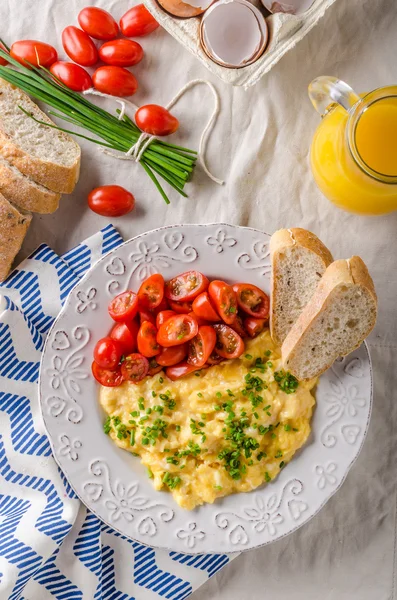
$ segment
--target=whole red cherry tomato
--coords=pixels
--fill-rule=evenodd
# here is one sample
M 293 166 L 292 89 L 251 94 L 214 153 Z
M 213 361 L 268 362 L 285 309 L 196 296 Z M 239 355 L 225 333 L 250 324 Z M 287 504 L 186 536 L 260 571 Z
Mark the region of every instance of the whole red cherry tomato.
M 94 212 L 102 216 L 111 217 L 117 217 L 122 216 L 132 211 L 135 205 L 135 198 L 131 193 L 122 187 L 117 185 L 106 185 L 93 189 L 88 196 L 88 207 Z
M 194 299 L 192 307 L 194 312 L 197 316 L 210 321 L 216 322 L 220 320 L 220 318 L 215 309 L 211 301 L 207 292 L 203 292 Z
M 208 290 L 209 295 L 216 308 L 217 311 L 224 322 L 229 325 L 232 325 L 236 319 L 237 313 L 237 298 L 235 293 L 231 286 L 222 281 L 215 280 L 210 283 Z
M 194 371 L 202 369 L 202 367 L 197 367 L 186 362 L 181 362 L 181 363 L 166 368 L 165 372 L 168 378 L 172 381 L 174 381 Z
M 166 108 L 153 104 L 140 107 L 135 114 L 135 121 L 137 126 L 146 133 L 157 136 L 166 136 L 175 132 L 179 126 L 179 122 Z
M 110 336 L 112 339 L 118 341 L 121 345 L 123 350 L 123 354 L 131 353 L 135 351 L 137 347 L 137 336 L 139 328 L 138 324 L 136 320 L 132 320 L 124 323 L 117 323 L 111 331 Z
M 202 367 L 206 363 L 208 358 L 214 350 L 217 339 L 217 336 L 213 327 L 208 325 L 199 327 L 197 335 L 192 339 L 190 341 L 188 345 L 188 356 L 187 361 L 188 363 L 197 367 Z
M 143 379 L 148 373 L 149 369 L 149 363 L 147 358 L 138 353 L 134 353 L 127 355 L 121 365 L 121 373 L 125 381 L 130 381 L 133 383 L 137 383 Z
M 82 67 L 74 63 L 63 61 L 57 61 L 51 65 L 50 72 L 65 85 L 71 90 L 79 92 L 89 89 L 93 86 L 92 79 L 86 70 Z
M 108 308 L 109 314 L 114 321 L 119 322 L 123 322 L 130 321 L 134 318 L 137 313 L 138 307 L 138 297 L 136 293 L 130 290 L 128 290 L 118 295 L 110 301 Z
M 169 300 L 168 302 L 169 302 L 170 309 L 179 314 L 187 314 L 191 312 L 192 312 L 192 303 L 190 302 L 182 302 Z
M 117 39 L 104 43 L 99 50 L 99 58 L 105 63 L 109 65 L 124 67 L 132 66 L 140 62 L 143 57 L 143 49 L 141 45 L 135 41 L 124 39 Z
M 95 45 L 87 33 L 74 26 L 68 26 L 63 30 L 62 37 L 62 44 L 67 55 L 75 62 L 84 66 L 94 66 L 98 61 L 98 52 Z
M 121 344 L 117 341 L 109 337 L 106 337 L 99 340 L 96 345 L 94 349 L 94 359 L 97 364 L 102 368 L 111 370 L 116 368 L 120 361 L 121 357 L 123 353 L 123 348 Z
M 241 337 L 230 327 L 224 324 L 215 324 L 214 326 L 217 336 L 217 341 L 215 346 L 215 350 L 218 355 L 224 358 L 232 359 L 237 358 L 244 352 L 244 343 Z
M 269 316 L 269 308 L 270 304 L 269 297 L 263 291 L 253 284 L 243 283 L 232 285 L 237 297 L 237 301 L 240 308 L 246 313 L 254 317 L 265 319 Z
M 198 334 L 198 325 L 195 318 L 184 314 L 179 314 L 167 320 L 160 328 L 157 335 L 157 340 L 160 345 L 164 347 L 168 347 L 178 345 L 188 341 Z
M 152 376 L 156 374 L 162 370 L 164 368 L 160 365 L 159 365 L 156 359 L 158 357 L 151 357 L 149 360 L 149 365 L 148 376 Z
M 160 353 L 155 357 L 159 365 L 166 366 L 172 366 L 176 364 L 181 362 L 186 356 L 187 352 L 187 344 L 181 344 L 181 345 L 165 348 L 161 348 Z
M 170 310 L 165 310 L 159 312 L 156 317 L 156 327 L 159 329 L 162 324 L 171 317 L 175 315 L 176 314 L 174 311 Z
M 138 351 L 144 356 L 148 358 L 152 357 L 159 353 L 160 347 L 158 343 L 156 338 L 157 334 L 157 330 L 155 326 L 148 321 L 144 321 L 141 325 L 137 335 L 137 339 Z
M 244 320 L 244 327 L 248 335 L 253 338 L 260 334 L 263 330 L 268 319 L 264 319 L 253 317 L 246 317 Z
M 173 278 L 166 283 L 165 290 L 165 295 L 167 299 L 171 299 L 173 301 L 189 301 L 193 299 L 208 288 L 209 280 L 204 275 L 197 271 L 188 271 Z
M 8 63 L 8 61 L 2 57 L 0 57 L 0 65 L 3 66 L 7 65 Z M 0 43 L 0 50 L 8 54 L 8 52 L 4 45 Z
M 119 30 L 118 24 L 111 15 L 110 13 L 100 8 L 91 6 L 82 9 L 78 15 L 78 21 L 81 28 L 92 38 L 100 40 L 111 40 L 118 36 Z
M 105 369 L 101 367 L 93 360 L 92 367 L 92 373 L 95 379 L 102 385 L 108 387 L 115 387 L 121 385 L 123 382 L 123 378 L 120 368 L 113 370 Z
M 37 67 L 38 66 L 48 67 L 58 60 L 57 50 L 52 46 L 41 41 L 29 40 L 21 40 L 12 44 L 10 51 L 10 56 L 26 67 L 29 67 L 29 64 Z
M 140 308 L 148 310 L 153 310 L 162 302 L 164 295 L 164 279 L 162 275 L 158 273 L 155 273 L 147 278 L 141 285 L 138 291 L 138 299 Z
M 132 96 L 138 89 L 138 84 L 136 79 L 132 73 L 123 67 L 111 66 L 102 66 L 95 71 L 92 77 L 95 88 L 102 93 L 120 97 Z
M 143 4 L 139 4 L 127 11 L 122 17 L 120 21 L 120 27 L 123 34 L 127 37 L 137 37 L 147 35 L 149 34 L 159 27 L 159 24 L 144 6 Z

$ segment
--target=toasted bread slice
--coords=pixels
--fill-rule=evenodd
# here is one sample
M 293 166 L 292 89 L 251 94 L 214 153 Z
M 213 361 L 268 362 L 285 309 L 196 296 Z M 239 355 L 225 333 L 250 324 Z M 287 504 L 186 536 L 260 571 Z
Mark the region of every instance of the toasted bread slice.
M 80 146 L 67 134 L 58 130 L 36 122 L 21 110 L 21 107 L 38 120 L 54 125 L 53 121 L 22 91 L 0 78 L 0 153 L 5 159 L 22 173 L 42 185 L 55 192 L 62 193 L 68 193 L 72 192 L 78 179 L 80 166 Z
M 44 214 L 53 212 L 58 208 L 61 195 L 46 188 L 40 184 L 35 183 L 32 179 L 24 175 L 15 167 L 0 155 L 0 192 L 11 202 L 15 205 L 25 210 Z
M 274 342 L 281 346 L 291 328 L 314 293 L 318 284 L 326 269 L 333 259 L 331 254 L 325 246 L 313 233 L 301 228 L 293 228 L 276 231 L 271 238 L 270 245 L 272 269 L 270 322 L 270 330 Z
M 30 214 L 24 214 L 17 209 L 0 193 L 0 281 L 3 281 L 7 276 L 11 268 L 13 260 L 19 251 L 28 229 L 32 218 Z
M 377 313 L 377 299 L 373 282 L 364 263 L 360 257 L 354 256 L 350 259 L 336 261 L 328 267 L 313 296 L 290 331 L 282 346 L 282 358 L 285 368 L 300 380 L 310 379 L 318 376 L 330 367 L 336 359 L 347 355 L 357 348 L 369 334 L 375 325 Z

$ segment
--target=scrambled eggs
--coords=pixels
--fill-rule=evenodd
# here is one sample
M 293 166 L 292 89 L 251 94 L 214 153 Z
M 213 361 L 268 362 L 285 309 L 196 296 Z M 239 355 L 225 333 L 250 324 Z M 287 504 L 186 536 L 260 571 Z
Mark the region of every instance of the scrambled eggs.
M 191 509 L 206 502 L 211 504 L 218 498 L 237 492 L 246 492 L 272 480 L 306 441 L 310 432 L 310 421 L 315 400 L 311 392 L 316 382 L 300 382 L 282 370 L 280 350 L 273 344 L 268 329 L 256 338 L 248 342 L 244 353 L 239 359 L 229 360 L 172 382 L 161 372 L 136 384 L 127 382 L 116 388 L 102 387 L 100 393 L 100 403 L 108 416 L 103 428 L 118 446 L 139 456 L 146 467 L 156 490 L 169 489 L 177 503 L 183 508 Z

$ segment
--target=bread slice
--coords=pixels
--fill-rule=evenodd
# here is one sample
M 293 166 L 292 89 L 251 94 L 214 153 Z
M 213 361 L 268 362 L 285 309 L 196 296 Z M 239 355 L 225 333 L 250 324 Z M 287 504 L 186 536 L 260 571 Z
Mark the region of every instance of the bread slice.
M 333 259 L 331 254 L 322 242 L 312 232 L 299 228 L 277 230 L 271 238 L 270 247 L 272 271 L 270 320 L 270 328 L 272 337 L 275 343 L 281 346 L 291 328 L 314 293 L 318 284 L 326 269 Z
M 80 147 L 69 135 L 65 133 L 36 122 L 22 111 L 21 107 L 38 119 L 52 125 L 53 121 L 22 91 L 0 78 L 0 154 L 22 173 L 51 190 L 60 193 L 68 193 L 72 192 L 78 179 L 80 166 Z
M 30 224 L 32 216 L 28 214 L 24 214 L 16 209 L 1 193 L 0 196 L 0 281 L 3 281 L 7 276 L 11 268 L 14 259 L 20 249 Z
M 0 155 L 0 192 L 11 202 L 15 205 L 25 210 L 44 214 L 48 213 L 52 213 L 58 208 L 61 195 L 46 188 L 40 184 L 35 183 L 32 179 L 24 175 L 15 167 Z
M 337 260 L 328 267 L 313 296 L 290 331 L 282 346 L 282 358 L 285 368 L 301 380 L 310 379 L 318 376 L 330 367 L 336 359 L 347 355 L 357 348 L 369 334 L 375 325 L 377 313 L 377 299 L 373 282 L 364 263 L 360 257 L 355 256 L 347 260 Z

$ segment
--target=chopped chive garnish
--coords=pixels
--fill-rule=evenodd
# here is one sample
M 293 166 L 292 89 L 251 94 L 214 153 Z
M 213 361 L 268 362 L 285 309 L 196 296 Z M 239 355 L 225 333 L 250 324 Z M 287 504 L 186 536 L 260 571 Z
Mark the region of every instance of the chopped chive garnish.
M 271 478 L 268 472 L 265 472 L 265 480 L 266 482 L 270 482 L 271 480 Z

